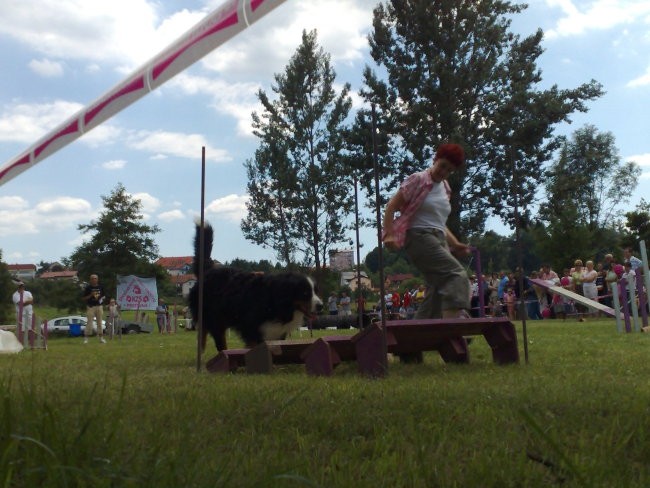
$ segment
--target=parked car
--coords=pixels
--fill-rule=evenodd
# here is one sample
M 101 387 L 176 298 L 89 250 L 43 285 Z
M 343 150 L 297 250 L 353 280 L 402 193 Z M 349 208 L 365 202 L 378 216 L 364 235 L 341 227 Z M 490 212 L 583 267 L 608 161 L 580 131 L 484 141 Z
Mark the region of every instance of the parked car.
M 60 333 L 69 334 L 71 325 L 79 324 L 80 328 L 80 333 L 84 335 L 87 322 L 86 317 L 78 315 L 71 315 L 69 316 L 60 317 L 52 319 L 47 322 L 47 327 L 48 333 Z M 93 332 L 96 333 L 97 329 L 96 321 L 93 319 Z M 106 329 L 105 321 L 102 321 L 102 332 Z

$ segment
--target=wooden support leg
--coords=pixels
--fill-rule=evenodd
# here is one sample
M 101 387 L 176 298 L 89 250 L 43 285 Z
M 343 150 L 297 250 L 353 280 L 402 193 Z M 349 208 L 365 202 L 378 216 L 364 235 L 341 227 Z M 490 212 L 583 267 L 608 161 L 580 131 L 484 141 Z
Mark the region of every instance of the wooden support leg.
M 438 349 L 440 355 L 446 363 L 460 363 L 467 364 L 470 362 L 468 345 L 467 344 L 467 340 L 463 337 L 458 337 L 454 338 L 450 338 L 442 342 L 441 343 Z
M 492 349 L 493 359 L 496 364 L 506 364 L 519 363 L 519 355 L 514 324 L 509 322 L 494 325 L 485 329 L 483 334 L 486 340 Z
M 353 340 L 355 344 L 359 373 L 373 377 L 382 377 L 386 375 L 387 371 L 384 366 L 386 363 L 386 352 L 383 346 L 383 336 L 384 332 L 381 327 L 375 324 L 365 329 L 354 336 Z M 389 338 L 387 333 L 387 342 L 391 342 Z
M 311 375 L 320 376 L 331 376 L 335 367 L 342 361 L 334 349 L 323 339 L 319 338 L 303 352 L 302 357 L 305 363 L 307 373 Z
M 213 358 L 206 362 L 206 370 L 210 373 L 220 373 L 224 374 L 233 372 L 240 367 L 245 366 L 245 355 L 248 351 L 248 349 L 233 349 L 231 350 L 227 350 L 221 351 Z
M 245 356 L 246 372 L 254 374 L 267 374 L 272 372 L 273 366 L 273 361 L 272 359 L 273 355 L 271 350 L 265 343 L 261 343 L 248 351 Z

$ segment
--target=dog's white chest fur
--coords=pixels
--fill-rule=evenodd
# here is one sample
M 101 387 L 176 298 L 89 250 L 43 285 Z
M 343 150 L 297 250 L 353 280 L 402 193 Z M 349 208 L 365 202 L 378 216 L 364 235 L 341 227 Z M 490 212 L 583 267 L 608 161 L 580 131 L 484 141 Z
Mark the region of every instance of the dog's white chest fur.
M 299 329 L 304 324 L 304 312 L 296 310 L 293 314 L 292 320 L 286 323 L 282 323 L 278 321 L 268 321 L 263 323 L 260 327 L 264 340 L 276 340 L 284 338 L 288 334 L 295 330 Z

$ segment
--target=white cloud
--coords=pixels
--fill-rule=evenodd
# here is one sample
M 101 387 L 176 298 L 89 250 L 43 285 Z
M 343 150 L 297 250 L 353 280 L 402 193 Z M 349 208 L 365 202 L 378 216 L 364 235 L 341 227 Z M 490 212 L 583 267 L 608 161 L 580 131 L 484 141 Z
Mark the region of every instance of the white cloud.
M 145 0 L 113 0 L 109 2 L 89 2 L 82 0 L 62 0 L 57 2 L 37 0 L 3 0 L 0 4 L 0 32 L 26 44 L 32 49 L 47 56 L 63 59 L 74 59 L 95 62 L 109 61 L 129 71 L 151 58 L 203 17 L 204 13 L 183 10 L 165 19 L 160 18 L 160 5 L 156 2 Z
M 161 221 L 168 222 L 185 219 L 184 213 L 178 209 L 165 212 L 159 214 L 158 217 Z
M 80 141 L 86 145 L 95 148 L 105 145 L 118 142 L 119 138 L 123 136 L 124 130 L 117 126 L 108 124 L 106 122 L 86 133 L 81 137 Z
M 140 131 L 132 134 L 129 138 L 128 145 L 132 148 L 153 153 L 158 158 L 162 155 L 166 155 L 197 160 L 200 159 L 202 145 L 206 147 L 206 152 L 210 154 L 210 160 L 220 162 L 230 161 L 232 159 L 226 150 L 218 149 L 210 146 L 202 135 L 198 134 L 190 134 L 176 133 L 161 131 L 156 132 L 144 131 Z
M 29 143 L 33 143 L 40 137 L 72 116 L 82 108 L 82 104 L 61 100 L 56 100 L 52 102 L 39 104 L 16 103 L 3 107 L 0 116 L 0 141 L 5 141 Z
M 240 195 L 232 194 L 225 197 L 213 200 L 206 207 L 206 213 L 229 220 L 238 221 L 245 217 L 247 212 L 246 203 L 249 199 L 249 195 Z
M 254 110 L 259 110 L 260 106 L 256 94 L 261 87 L 259 83 L 251 82 L 243 83 L 239 82 L 233 83 L 228 83 L 223 80 L 185 74 L 181 73 L 168 84 L 173 89 L 178 88 L 190 95 L 206 95 L 212 98 L 210 106 L 218 113 L 230 116 L 237 120 L 238 135 L 252 135 L 251 114 Z
M 39 60 L 34 60 L 30 61 L 29 66 L 32 71 L 41 76 L 50 78 L 59 77 L 63 76 L 64 72 L 63 66 L 60 62 L 51 61 L 47 59 L 43 59 Z
M 86 213 L 91 209 L 90 203 L 83 199 L 64 196 L 55 199 L 38 203 L 35 208 L 36 212 L 42 215 L 55 215 L 59 213 Z
M 640 76 L 629 81 L 626 85 L 628 87 L 633 88 L 650 85 L 650 66 L 644 74 Z
M 34 144 L 37 140 L 56 127 L 62 124 L 81 110 L 84 106 L 75 102 L 59 100 L 46 103 L 26 103 L 18 102 L 4 106 L 0 114 L 0 141 L 16 142 Z M 123 134 L 123 130 L 118 126 L 105 123 L 82 135 L 80 141 L 93 148 L 113 143 Z
M 76 228 L 77 224 L 91 220 L 95 216 L 90 203 L 84 199 L 65 196 L 60 196 L 41 201 L 32 207 L 27 201 L 19 197 L 1 197 L 0 202 L 0 236 L 5 236 L 46 233 L 52 231 Z
M 18 196 L 0 196 L 0 211 L 6 211 L 19 210 L 24 209 L 29 207 L 29 202 L 22 197 Z
M 236 79 L 262 71 L 267 73 L 280 72 L 301 42 L 302 31 L 318 30 L 318 43 L 331 55 L 334 62 L 351 62 L 360 60 L 368 48 L 366 36 L 375 1 L 332 0 L 320 0 L 289 3 L 279 6 L 276 12 L 263 20 L 268 27 L 249 36 L 235 38 L 205 58 L 204 65 L 226 76 Z
M 155 213 L 158 209 L 160 207 L 161 203 L 159 199 L 145 192 L 130 194 L 132 198 L 140 201 L 142 205 L 141 209 L 145 218 L 149 218 L 150 214 Z
M 647 153 L 643 154 L 633 155 L 625 158 L 625 161 L 631 161 L 635 162 L 640 166 L 643 168 L 647 168 L 650 169 L 650 153 Z
M 111 170 L 116 170 L 123 169 L 126 165 L 126 161 L 124 160 L 110 160 L 112 161 L 107 161 L 101 164 L 101 165 L 104 169 Z
M 591 2 L 587 5 L 577 5 L 578 2 L 570 0 L 546 0 L 546 4 L 553 8 L 558 7 L 564 15 L 557 21 L 555 28 L 545 31 L 545 38 L 550 39 L 580 35 L 590 31 L 599 30 L 607 30 L 617 26 L 634 23 L 646 16 L 650 13 L 650 4 L 645 0 L 627 0 L 623 1 L 599 0 Z

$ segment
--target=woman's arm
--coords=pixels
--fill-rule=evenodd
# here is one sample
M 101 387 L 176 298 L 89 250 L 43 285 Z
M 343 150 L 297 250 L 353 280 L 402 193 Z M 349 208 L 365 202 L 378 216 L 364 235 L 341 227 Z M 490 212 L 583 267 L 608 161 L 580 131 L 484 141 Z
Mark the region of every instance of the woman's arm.
M 448 227 L 446 227 L 446 239 L 449 247 L 451 251 L 455 254 L 463 256 L 469 255 L 471 252 L 471 248 L 468 244 L 462 243 L 458 240 L 456 236 L 452 233 Z
M 591 271 L 586 273 L 582 278 L 583 283 L 591 283 L 595 281 L 598 275 L 597 271 L 593 270 Z

